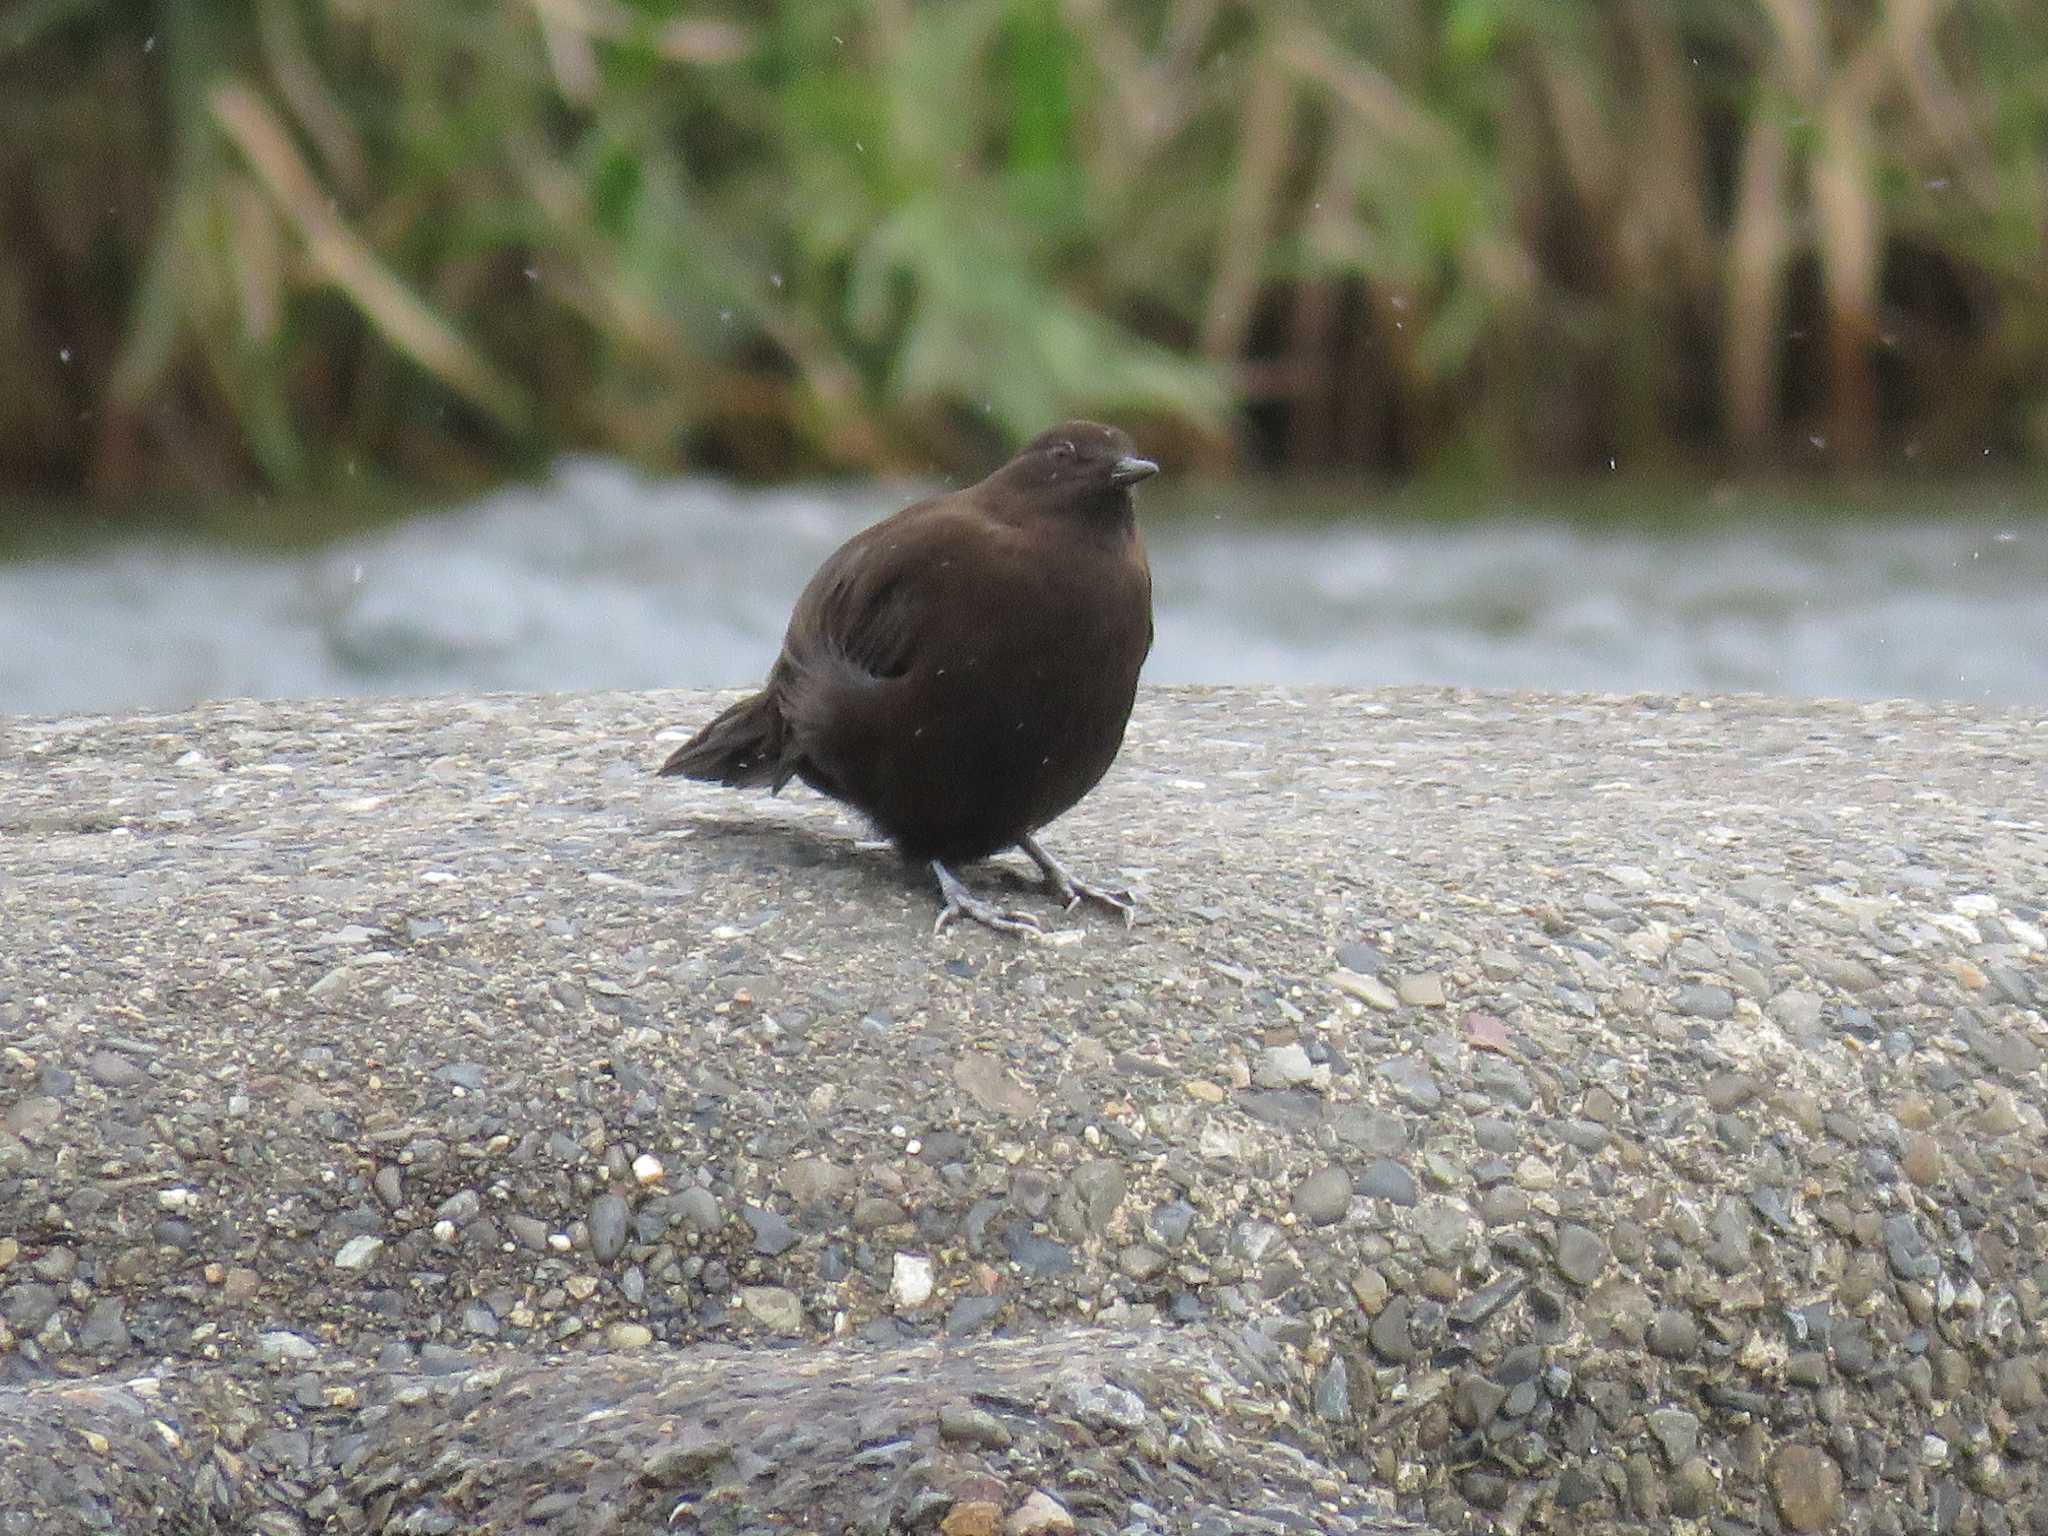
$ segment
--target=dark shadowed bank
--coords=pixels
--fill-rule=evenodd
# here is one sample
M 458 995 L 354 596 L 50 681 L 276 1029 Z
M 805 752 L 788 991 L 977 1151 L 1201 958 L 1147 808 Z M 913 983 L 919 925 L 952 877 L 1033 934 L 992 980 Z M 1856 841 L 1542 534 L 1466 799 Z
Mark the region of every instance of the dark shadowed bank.
M 2043 717 L 1939 706 L 1706 699 L 1188 689 L 1146 693 L 1119 767 L 1047 840 L 1080 868 L 1139 884 L 1150 900 L 1140 927 L 1070 918 L 1052 944 L 930 930 L 930 896 L 815 797 L 771 801 L 653 780 L 666 726 L 705 719 L 718 699 L 680 694 L 214 706 L 172 715 L 9 722 L 0 747 L 0 1531 L 1350 1531 L 1463 1526 L 1997 1532 L 2044 1530 L 2044 933 Z

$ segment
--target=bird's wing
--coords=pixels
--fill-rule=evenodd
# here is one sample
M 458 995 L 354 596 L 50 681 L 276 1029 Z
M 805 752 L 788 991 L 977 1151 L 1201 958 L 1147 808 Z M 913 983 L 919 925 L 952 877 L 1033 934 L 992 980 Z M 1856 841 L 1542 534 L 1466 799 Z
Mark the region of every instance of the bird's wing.
M 823 663 L 845 665 L 873 680 L 887 680 L 904 675 L 911 667 L 916 639 L 935 575 L 924 551 L 928 537 L 945 518 L 940 498 L 914 504 L 855 537 L 833 554 L 818 570 L 796 603 L 784 644 L 784 659 L 799 672 Z

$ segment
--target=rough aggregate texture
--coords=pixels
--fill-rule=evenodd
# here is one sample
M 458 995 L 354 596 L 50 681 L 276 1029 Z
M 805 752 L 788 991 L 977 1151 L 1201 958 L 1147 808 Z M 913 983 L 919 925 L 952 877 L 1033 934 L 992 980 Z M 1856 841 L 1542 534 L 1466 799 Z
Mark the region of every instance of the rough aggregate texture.
M 1079 872 L 1135 884 L 1148 902 L 1137 928 L 1054 910 L 1008 859 L 969 880 L 1053 920 L 1049 943 L 931 928 L 933 895 L 828 804 L 654 782 L 650 766 L 720 700 L 681 694 L 210 706 L 182 714 L 0 723 L 0 1536 L 17 1531 L 1373 1531 L 1397 1529 L 2048 1532 L 2045 1366 L 2048 728 L 2039 716 L 1913 704 L 1182 688 L 1144 694 L 1120 766 L 1046 841 Z

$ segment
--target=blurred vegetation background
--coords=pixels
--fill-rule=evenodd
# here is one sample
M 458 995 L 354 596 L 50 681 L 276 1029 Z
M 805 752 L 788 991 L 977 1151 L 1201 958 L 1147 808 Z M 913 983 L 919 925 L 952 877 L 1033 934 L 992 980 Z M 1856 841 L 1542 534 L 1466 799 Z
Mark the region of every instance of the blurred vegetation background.
M 1666 466 L 1683 472 L 2037 463 L 2048 454 L 2044 149 L 2048 149 L 2048 4 L 2038 0 L 851 0 L 10 0 L 0 17 L 0 489 L 69 493 L 475 484 L 588 448 L 654 467 L 771 476 L 838 470 L 983 468 L 1000 448 L 1070 410 L 1110 416 L 1206 468 L 1492 476 Z

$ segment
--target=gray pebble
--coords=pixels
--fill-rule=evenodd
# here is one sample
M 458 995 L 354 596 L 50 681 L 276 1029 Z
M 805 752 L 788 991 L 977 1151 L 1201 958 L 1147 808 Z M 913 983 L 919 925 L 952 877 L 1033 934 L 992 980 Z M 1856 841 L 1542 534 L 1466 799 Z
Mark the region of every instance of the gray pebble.
M 1787 1530 L 1797 1533 L 1819 1532 L 1835 1524 L 1842 1514 L 1843 1479 L 1840 1467 L 1822 1448 L 1791 1442 L 1780 1447 L 1768 1463 L 1767 1477 L 1779 1517 Z
M 1722 986 L 1696 983 L 1681 987 L 1674 998 L 1674 1005 L 1681 1014 L 1717 1021 L 1729 1019 L 1734 1011 L 1734 996 L 1730 990 Z
M 1513 1152 L 1521 1145 L 1521 1134 L 1514 1122 L 1504 1117 L 1489 1114 L 1474 1117 L 1471 1123 L 1471 1132 L 1479 1147 L 1490 1154 L 1503 1155 Z
M 1827 1383 L 1829 1374 L 1826 1354 L 1818 1349 L 1793 1352 L 1786 1361 L 1785 1374 L 1787 1381 L 1796 1386 L 1812 1388 L 1823 1386 Z
M 1297 1042 L 1266 1047 L 1254 1072 L 1254 1080 L 1259 1086 L 1271 1088 L 1292 1086 L 1308 1082 L 1315 1072 L 1306 1049 Z
M 1185 1200 L 1176 1200 L 1156 1207 L 1148 1220 L 1149 1231 L 1158 1241 L 1169 1248 L 1178 1248 L 1187 1238 L 1197 1219 L 1196 1209 Z
M 430 1375 L 449 1375 L 469 1369 L 474 1364 L 474 1358 L 468 1350 L 436 1342 L 429 1342 L 420 1347 L 418 1361 L 421 1370 Z
M 1468 1428 L 1483 1429 L 1499 1415 L 1508 1396 L 1508 1390 L 1475 1371 L 1460 1379 L 1453 1397 L 1453 1412 L 1458 1422 Z
M 1478 1210 L 1482 1220 L 1490 1227 L 1509 1227 L 1526 1219 L 1531 1211 L 1531 1203 L 1526 1193 L 1508 1184 L 1485 1190 L 1478 1203 Z
M 1509 1349 L 1493 1373 L 1496 1381 L 1508 1388 L 1535 1380 L 1543 1368 L 1543 1351 L 1538 1345 L 1524 1344 Z
M 1313 1226 L 1327 1226 L 1341 1220 L 1348 1211 L 1352 1193 L 1352 1182 L 1348 1171 L 1341 1165 L 1329 1165 L 1310 1175 L 1295 1191 L 1293 1208 L 1297 1217 Z
M 1883 1225 L 1884 1240 L 1888 1262 L 1894 1275 L 1901 1280 L 1925 1282 L 1933 1280 L 1941 1271 L 1940 1259 L 1929 1250 L 1926 1240 L 1911 1214 L 1899 1213 L 1886 1218 Z
M 837 1200 L 853 1185 L 853 1174 L 822 1158 L 803 1158 L 792 1163 L 781 1172 L 782 1186 L 800 1208 Z
M 1568 1224 L 1558 1232 L 1555 1261 L 1560 1273 L 1580 1287 L 1591 1285 L 1605 1269 L 1608 1257 L 1606 1243 L 1599 1235 L 1583 1225 Z
M 310 1361 L 318 1357 L 318 1348 L 299 1334 L 284 1330 L 276 1330 L 260 1334 L 257 1341 L 258 1359 L 272 1365 Z
M 1392 1155 L 1405 1149 L 1409 1143 L 1407 1126 L 1400 1115 L 1353 1106 L 1338 1113 L 1331 1123 L 1331 1129 L 1339 1140 L 1367 1154 Z
M 960 1298 L 949 1308 L 943 1329 L 947 1335 L 957 1337 L 974 1333 L 990 1323 L 1000 1314 L 1005 1303 L 1003 1296 L 969 1295 Z
M 1348 1372 L 1343 1356 L 1333 1355 L 1317 1375 L 1312 1394 L 1313 1407 L 1319 1417 L 1331 1423 L 1347 1423 L 1351 1416 Z
M 1144 1428 L 1148 1411 L 1144 1402 L 1136 1393 L 1098 1377 L 1067 1375 L 1055 1384 L 1053 1398 L 1056 1407 L 1078 1421 L 1091 1427 L 1129 1433 Z
M 443 1200 L 436 1208 L 436 1218 L 460 1227 L 475 1219 L 481 1212 L 481 1198 L 477 1191 L 465 1188 Z
M 1091 1160 L 1077 1168 L 1071 1178 L 1071 1186 L 1078 1200 L 1088 1231 L 1098 1235 L 1107 1230 L 1127 1192 L 1129 1177 L 1121 1161 L 1104 1158 Z
M 1817 993 L 1805 989 L 1793 988 L 1779 993 L 1771 999 L 1767 1012 L 1793 1036 L 1809 1034 L 1817 1029 L 1823 1006 L 1821 997 Z
M 1560 984 L 1554 988 L 1554 996 L 1565 1010 L 1579 1017 L 1593 1020 L 1599 1016 L 1599 1005 L 1597 999 L 1590 993 L 1583 989 Z
M 1777 1233 L 1789 1235 L 1796 1230 L 1796 1224 L 1792 1216 L 1785 1190 L 1773 1185 L 1762 1185 L 1750 1191 L 1750 1206 Z
M 1467 1501 L 1479 1509 L 1497 1511 L 1506 1505 L 1513 1486 L 1508 1478 L 1498 1473 L 1477 1468 L 1464 1471 L 1459 1480 L 1459 1487 Z
M 1432 1110 L 1442 1102 L 1442 1093 L 1427 1065 L 1418 1057 L 1405 1055 L 1393 1058 L 1381 1065 L 1381 1073 L 1394 1093 L 1403 1103 L 1420 1110 Z
M 486 1081 L 485 1069 L 482 1064 L 471 1062 L 459 1062 L 446 1065 L 436 1069 L 433 1075 L 436 1080 L 471 1092 L 482 1091 Z
M 1844 1318 L 1837 1322 L 1832 1333 L 1835 1363 L 1846 1375 L 1859 1380 L 1869 1374 L 1877 1364 L 1876 1344 L 1866 1326 L 1860 1318 Z
M 592 1253 L 601 1262 L 611 1262 L 623 1252 L 627 1240 L 630 1209 L 625 1199 L 617 1193 L 605 1192 L 594 1200 L 587 1217 Z
M 1652 1354 L 1664 1359 L 1679 1360 L 1691 1359 L 1699 1346 L 1699 1324 L 1690 1312 L 1667 1307 L 1658 1311 L 1652 1320 L 1645 1340 Z
M 754 1234 L 753 1248 L 756 1253 L 768 1257 L 778 1256 L 799 1242 L 799 1235 L 783 1215 L 772 1210 L 748 1204 L 743 1206 L 741 1214 Z
M 1126 1277 L 1144 1283 L 1156 1278 L 1167 1268 L 1168 1256 L 1158 1249 L 1145 1244 L 1129 1244 L 1120 1249 L 1118 1255 L 1118 1268 Z
M 1035 1234 L 1023 1222 L 1013 1222 L 1005 1230 L 1005 1246 L 1011 1261 L 1030 1273 L 1045 1276 L 1062 1274 L 1072 1269 L 1075 1263 L 1072 1251 L 1063 1244 Z
M 1489 1055 L 1481 1058 L 1473 1069 L 1473 1083 L 1475 1090 L 1497 1101 L 1503 1101 L 1525 1111 L 1534 1104 L 1534 1091 L 1525 1073 L 1513 1062 Z
M 1406 1296 L 1396 1295 L 1387 1302 L 1369 1328 L 1368 1336 L 1372 1349 L 1382 1359 L 1394 1364 L 1405 1364 L 1415 1358 L 1415 1350 L 1410 1333 L 1410 1304 Z
M 1612 1135 L 1608 1128 L 1594 1121 L 1574 1118 L 1564 1121 L 1559 1128 L 1560 1135 L 1567 1144 L 1584 1153 L 1593 1154 L 1603 1150 L 1611 1143 Z
M 376 1235 L 362 1234 L 349 1238 L 337 1252 L 333 1261 L 336 1268 L 345 1271 L 358 1271 L 368 1268 L 385 1246 L 384 1239 Z
M 1462 1327 L 1470 1327 L 1486 1321 L 1520 1293 L 1527 1283 L 1521 1275 L 1509 1275 L 1461 1298 L 1450 1306 L 1448 1316 L 1452 1322 Z
M 1011 1432 L 996 1415 L 963 1403 L 942 1404 L 938 1414 L 938 1423 L 941 1436 L 945 1440 L 976 1445 L 995 1450 L 1007 1449 L 1014 1442 Z
M 33 1335 L 56 1313 L 59 1303 L 58 1291 L 53 1286 L 33 1281 L 18 1283 L 0 1295 L 0 1315 L 18 1334 Z
M 1365 1166 L 1357 1180 L 1357 1193 L 1371 1199 L 1385 1199 L 1398 1206 L 1414 1206 L 1418 1199 L 1418 1188 L 1412 1175 L 1403 1165 L 1386 1158 L 1376 1158 Z
M 700 1236 L 714 1233 L 723 1225 L 724 1215 L 717 1197 L 709 1190 L 700 1185 L 692 1185 L 673 1197 L 672 1208 L 676 1221 Z
M 1648 1426 L 1663 1452 L 1667 1466 L 1676 1468 L 1693 1456 L 1698 1447 L 1700 1420 L 1695 1414 L 1681 1409 L 1665 1408 L 1651 1411 L 1647 1416 Z
M 1708 1261 L 1723 1274 L 1736 1274 L 1751 1264 L 1751 1224 L 1746 1206 L 1731 1196 L 1724 1196 L 1717 1204 L 1706 1254 Z
M 804 1315 L 800 1299 L 791 1291 L 782 1287 L 756 1286 L 743 1288 L 740 1294 L 741 1305 L 745 1312 L 771 1331 L 785 1335 L 795 1335 L 803 1331 Z
M 1605 1487 L 1589 1469 L 1576 1465 L 1566 1467 L 1559 1477 L 1556 1490 L 1556 1499 L 1560 1508 L 1574 1509 L 1605 1496 Z
M 129 1347 L 130 1334 L 125 1322 L 125 1303 L 118 1298 L 103 1297 L 93 1303 L 78 1332 L 77 1343 L 81 1349 L 97 1353 L 117 1353 Z
M 1716 1073 L 1709 1078 L 1703 1090 L 1703 1096 L 1711 1108 L 1717 1111 L 1726 1111 L 1740 1106 L 1755 1097 L 1756 1085 L 1751 1076 L 1739 1072 L 1726 1071 Z
M 1441 1263 L 1456 1259 L 1469 1247 L 1475 1235 L 1475 1221 L 1468 1212 L 1447 1200 L 1433 1199 L 1418 1207 L 1413 1222 L 1413 1230 L 1431 1259 Z
M 100 1086 L 118 1090 L 138 1086 L 149 1081 L 149 1074 L 126 1056 L 116 1051 L 102 1049 L 94 1052 L 87 1060 L 86 1070 Z
M 2027 976 L 2015 967 L 1998 961 L 1985 967 L 1985 972 L 2002 1001 L 2023 1008 L 2032 1008 L 2036 1001 L 2035 989 Z
M 1985 1027 L 1968 1009 L 1958 1009 L 1958 1032 L 1973 1052 L 1998 1073 L 2012 1077 L 2020 1077 L 2040 1067 L 2042 1056 L 2040 1048 L 2015 1031 Z
M 1335 955 L 1337 963 L 1345 969 L 1360 975 L 1371 976 L 1379 974 L 1385 967 L 1385 958 L 1381 951 L 1372 945 L 1360 942 L 1348 942 L 1336 946 Z

